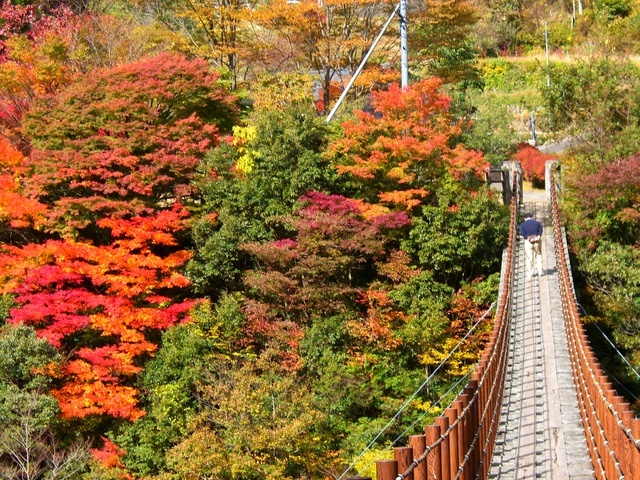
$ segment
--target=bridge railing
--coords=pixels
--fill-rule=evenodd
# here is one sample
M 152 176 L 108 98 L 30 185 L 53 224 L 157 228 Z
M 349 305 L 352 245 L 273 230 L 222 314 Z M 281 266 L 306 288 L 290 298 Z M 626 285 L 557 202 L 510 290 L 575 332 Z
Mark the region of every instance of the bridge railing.
M 496 438 L 502 402 L 509 351 L 509 339 L 515 270 L 515 259 L 517 220 L 517 200 L 511 204 L 509 239 L 504 259 L 499 301 L 491 334 L 469 382 L 462 392 L 433 424 L 425 427 L 425 434 L 409 436 L 409 446 L 394 448 L 394 460 L 376 461 L 376 480 L 466 480 L 487 478 Z M 513 173 L 513 192 L 518 193 L 517 173 Z M 365 479 L 365 477 L 349 477 L 348 480 Z
M 582 420 L 595 473 L 597 479 L 640 479 L 640 420 L 636 419 L 624 397 L 618 396 L 615 390 L 600 366 L 591 348 L 580 317 L 571 275 L 566 239 L 560 220 L 558 208 L 556 182 L 554 177 L 550 183 L 555 246 L 564 320 L 573 374 Z

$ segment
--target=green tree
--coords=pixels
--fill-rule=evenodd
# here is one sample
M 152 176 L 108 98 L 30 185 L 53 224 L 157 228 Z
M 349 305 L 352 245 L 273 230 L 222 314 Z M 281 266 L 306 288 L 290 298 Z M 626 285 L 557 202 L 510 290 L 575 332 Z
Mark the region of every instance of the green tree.
M 409 235 L 409 239 L 403 242 L 403 248 L 415 257 L 419 266 L 431 272 L 437 280 L 455 288 L 463 282 L 492 273 L 498 268 L 502 251 L 507 239 L 507 230 L 506 226 L 507 212 L 496 194 L 487 189 L 476 192 L 468 192 L 458 183 L 450 181 L 445 183 L 437 193 L 437 205 L 429 205 L 422 207 L 422 215 L 414 220 L 414 225 Z
M 640 312 L 640 274 L 637 268 L 640 257 L 637 248 L 608 241 L 603 241 L 593 253 L 583 260 L 581 267 L 587 275 L 587 280 L 594 299 L 598 306 L 600 311 L 605 312 L 608 323 L 615 326 L 615 336 L 627 347 L 632 347 L 637 361 L 640 354 L 640 344 L 636 338 L 640 332 L 640 324 L 638 320 Z
M 477 52 L 471 37 L 473 27 L 478 19 L 478 12 L 473 6 L 465 1 L 451 0 L 426 0 L 424 7 L 412 14 L 409 24 L 412 50 L 418 51 L 420 56 L 425 59 L 419 62 L 423 67 L 423 76 L 433 75 L 441 78 L 447 83 L 457 83 L 463 80 L 477 80 L 477 71 L 476 66 Z
M 483 152 L 488 162 L 493 165 L 500 165 L 505 161 L 510 160 L 516 148 L 518 136 L 514 126 L 515 122 L 514 116 L 508 107 L 512 101 L 511 97 L 497 92 L 485 91 L 470 88 L 459 95 L 460 101 L 456 104 L 461 114 L 468 118 L 473 118 L 468 128 L 462 131 L 461 136 L 462 140 L 467 147 Z
M 586 286 L 582 292 L 592 321 L 596 321 L 609 331 L 618 346 L 635 365 L 640 359 L 640 345 L 638 341 L 640 305 L 640 277 L 638 268 L 640 237 L 640 180 L 637 174 L 640 168 L 640 155 L 636 154 L 626 159 L 605 163 L 596 169 L 591 159 L 574 159 L 565 170 L 565 185 L 562 208 L 572 249 L 576 256 L 578 269 Z M 620 378 L 627 377 L 628 385 L 636 382 L 636 378 L 629 378 L 626 366 L 616 365 L 617 356 L 609 356 L 608 353 L 599 357 L 607 369 Z M 596 333 L 595 346 L 601 341 L 600 333 Z
M 637 66 L 627 60 L 611 58 L 594 58 L 589 60 L 580 60 L 570 64 L 552 64 L 550 71 L 550 86 L 544 91 L 553 124 L 567 126 L 568 133 L 580 138 L 577 150 L 582 159 L 580 167 L 593 171 L 617 158 L 625 158 L 637 151 L 640 140 L 640 79 Z
M 61 360 L 54 348 L 45 340 L 39 339 L 32 328 L 21 325 L 6 325 L 0 328 L 0 474 L 5 478 L 37 478 L 66 479 L 75 477 L 85 470 L 89 459 L 88 444 L 68 432 L 68 427 L 59 418 L 60 409 L 57 400 L 46 393 L 52 381 L 51 374 L 55 372 Z
M 321 455 L 323 444 L 316 436 L 316 430 L 322 425 L 324 416 L 314 405 L 314 396 L 299 379 L 286 373 L 266 355 L 257 360 L 240 363 L 229 361 L 219 361 L 210 365 L 210 370 L 203 378 L 199 394 L 205 406 L 197 421 L 193 424 L 187 437 L 169 452 L 168 461 L 171 471 L 180 478 L 195 479 L 210 476 L 226 480 L 254 479 L 277 480 L 283 479 L 306 478 L 319 471 L 325 460 Z M 194 465 L 193 458 L 199 458 L 198 462 Z
M 274 238 L 274 230 L 278 226 L 270 222 L 271 218 L 290 213 L 300 197 L 310 191 L 335 191 L 340 189 L 336 174 L 322 154 L 327 144 L 327 127 L 308 106 L 293 105 L 282 111 L 264 111 L 256 117 L 246 129 L 236 129 L 235 141 L 220 146 L 206 157 L 200 169 L 200 177 L 197 182 L 204 199 L 204 206 L 200 220 L 194 225 L 193 236 L 196 243 L 196 254 L 188 269 L 189 276 L 198 290 L 214 296 L 227 289 L 239 289 L 240 271 L 248 266 L 248 258 L 237 248 L 240 244 L 249 241 L 264 241 Z
M 203 407 L 199 399 L 198 386 L 211 371 L 211 364 L 234 355 L 241 355 L 241 326 L 244 321 L 238 297 L 224 296 L 213 309 L 207 302 L 194 309 L 191 323 L 177 326 L 164 333 L 161 348 L 155 358 L 148 363 L 139 380 L 140 387 L 144 393 L 142 401 L 148 414 L 135 423 L 121 425 L 109 434 L 127 453 L 122 460 L 129 471 L 139 475 L 155 475 L 167 470 L 167 452 L 191 434 L 189 425 L 196 419 Z
M 513 54 L 518 46 L 518 35 L 523 26 L 523 17 L 525 2 L 522 0 L 482 0 L 484 16 L 480 19 L 478 32 L 480 39 L 481 48 L 491 56 L 495 56 L 499 53 L 503 52 Z
M 45 387 L 51 383 L 51 378 L 48 374 L 53 367 L 61 361 L 60 356 L 52 345 L 43 339 L 39 339 L 32 328 L 20 324 L 16 325 L 8 324 L 0 328 L 0 369 L 0 381 L 6 384 L 10 384 L 22 389 L 30 390 Z

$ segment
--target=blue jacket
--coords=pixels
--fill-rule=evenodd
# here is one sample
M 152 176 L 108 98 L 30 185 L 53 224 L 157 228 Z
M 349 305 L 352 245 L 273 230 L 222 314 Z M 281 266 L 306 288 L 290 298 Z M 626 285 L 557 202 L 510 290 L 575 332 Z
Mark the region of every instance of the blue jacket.
M 538 235 L 542 235 L 543 229 L 541 223 L 533 219 L 528 219 L 520 224 L 520 233 L 526 240 L 529 236 Z

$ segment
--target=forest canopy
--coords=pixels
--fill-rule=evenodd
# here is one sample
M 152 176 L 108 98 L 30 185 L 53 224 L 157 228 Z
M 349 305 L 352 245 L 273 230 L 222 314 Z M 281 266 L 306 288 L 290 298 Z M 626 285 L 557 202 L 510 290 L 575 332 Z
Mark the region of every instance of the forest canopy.
M 164 479 L 336 479 L 393 417 L 369 454 L 383 457 L 394 440 L 414 433 L 442 409 L 435 403 L 470 372 L 492 327 L 489 316 L 471 336 L 464 335 L 497 298 L 501 257 L 508 233 L 508 214 L 498 193 L 485 186 L 484 169 L 510 159 L 522 160 L 528 180 L 540 183 L 544 156 L 527 145 L 531 133 L 544 141 L 567 137 L 583 139 L 564 159 L 566 184 L 563 207 L 595 320 L 615 332 L 615 340 L 640 363 L 637 316 L 639 218 L 638 209 L 638 69 L 632 58 L 640 45 L 636 2 L 580 2 L 576 12 L 568 2 L 426 0 L 409 5 L 410 86 L 399 86 L 397 21 L 384 35 L 332 123 L 324 119 L 395 6 L 376 0 L 227 1 L 1 0 L 0 5 L 0 475 L 9 478 Z M 460 340 L 462 346 L 398 417 L 398 409 Z M 544 64 L 545 32 L 554 61 Z M 367 473 L 366 458 L 354 469 Z

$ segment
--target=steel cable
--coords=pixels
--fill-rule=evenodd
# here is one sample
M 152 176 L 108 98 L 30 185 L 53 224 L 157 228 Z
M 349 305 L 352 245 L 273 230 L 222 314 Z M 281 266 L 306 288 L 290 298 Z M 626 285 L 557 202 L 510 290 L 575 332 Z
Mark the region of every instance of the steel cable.
M 341 480 L 353 467 L 357 462 L 375 443 L 389 427 L 393 422 L 404 410 L 417 395 L 431 380 L 435 375 L 448 361 L 463 343 L 477 327 L 487 316 L 495 306 L 497 302 L 493 302 L 480 318 L 475 322 L 465 335 L 447 355 L 431 374 L 403 404 L 392 418 L 356 458 L 340 476 L 337 480 Z
M 507 338 L 510 330 L 510 325 L 514 277 L 514 265 L 516 229 L 516 217 L 518 193 L 517 186 L 517 175 L 514 171 L 513 182 L 513 202 L 511 207 L 509 243 L 507 249 L 507 257 L 504 286 L 501 296 L 496 317 L 497 339 L 477 386 L 475 388 L 471 399 L 454 421 L 440 436 L 433 444 L 426 446 L 425 451 L 403 472 L 397 475 L 396 480 L 405 480 L 419 464 L 426 460 L 429 454 L 442 443 L 468 414 L 475 404 L 493 363 L 497 357 L 497 370 L 500 381 L 493 380 L 488 398 L 495 401 L 487 401 L 479 421 L 472 441 L 464 455 L 464 459 L 459 466 L 455 479 L 458 480 L 473 452 L 490 405 L 494 405 L 494 416 L 498 410 L 497 405 L 501 404 L 498 400 L 502 398 L 504 387 L 504 377 L 506 370 L 506 361 L 509 349 Z M 494 432 L 487 433 L 487 438 L 492 438 Z M 494 400 L 493 396 L 496 389 L 498 398 Z M 490 424 L 495 426 L 495 415 Z M 485 447 L 490 443 L 485 440 Z M 483 452 L 487 451 L 486 447 Z

